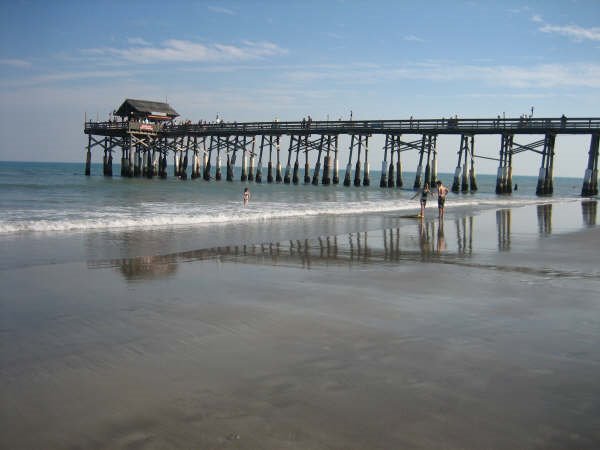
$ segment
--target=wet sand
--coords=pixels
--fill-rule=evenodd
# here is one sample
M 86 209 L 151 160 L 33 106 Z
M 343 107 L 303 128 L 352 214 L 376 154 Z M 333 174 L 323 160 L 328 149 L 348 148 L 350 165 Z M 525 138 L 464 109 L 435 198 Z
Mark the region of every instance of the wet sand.
M 227 449 L 529 449 L 598 448 L 600 441 L 600 257 L 600 230 L 579 203 L 572 205 L 585 226 L 567 228 L 574 219 L 559 208 L 526 207 L 519 210 L 485 211 L 475 217 L 450 212 L 442 230 L 432 214 L 422 225 L 411 219 L 385 218 L 385 227 L 332 236 L 315 236 L 275 242 L 197 249 L 159 255 L 46 264 L 1 270 L 0 331 L 0 447 L 8 449 L 54 448 Z M 522 217 L 535 217 L 533 232 L 523 225 Z

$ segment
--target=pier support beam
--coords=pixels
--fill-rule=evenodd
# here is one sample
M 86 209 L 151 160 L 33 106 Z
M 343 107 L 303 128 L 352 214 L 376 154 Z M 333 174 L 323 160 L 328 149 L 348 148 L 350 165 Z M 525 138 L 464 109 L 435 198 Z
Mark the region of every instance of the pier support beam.
M 88 135 L 88 142 L 86 155 L 85 176 L 90 176 L 91 174 L 91 135 Z
M 322 185 L 331 185 L 331 173 L 332 165 L 331 154 L 332 136 L 328 134 L 327 139 L 327 147 L 326 154 L 324 158 L 323 170 Z M 337 136 L 334 138 L 337 139 Z
M 514 135 L 510 134 L 503 134 L 501 138 L 501 145 L 499 159 L 499 165 L 497 174 L 496 189 L 496 194 L 508 194 L 512 192 L 512 158 L 514 139 Z
M 471 163 L 470 167 L 469 176 L 470 188 L 471 192 L 474 192 L 478 190 L 478 187 L 475 172 L 475 168 L 474 157 L 475 159 L 474 150 L 474 136 L 471 136 L 470 155 L 471 153 Z M 512 178 L 510 182 L 511 184 L 512 182 Z
M 422 136 L 421 148 L 419 154 L 419 160 L 415 176 L 415 180 L 413 185 L 413 189 L 419 189 L 421 188 L 422 166 L 424 156 L 426 140 L 426 135 Z
M 315 186 L 319 184 L 319 180 L 321 163 L 321 157 L 322 155 L 325 136 L 321 135 L 318 152 L 317 160 L 315 166 L 314 172 L 313 173 L 312 184 L 315 185 Z
M 588 164 L 585 172 L 581 195 L 584 197 L 588 197 L 598 195 L 598 169 L 599 153 L 600 133 L 594 133 L 591 137 L 588 158 Z
M 426 142 L 426 151 L 427 153 L 425 171 L 423 184 L 428 184 L 432 188 L 432 176 L 431 169 L 432 135 L 428 135 Z
M 183 156 L 183 161 L 181 162 L 180 171 L 180 179 L 183 180 L 187 180 L 188 155 L 189 145 L 189 138 L 187 144 L 184 155 L 183 150 L 181 152 L 181 156 Z
M 430 181 L 430 186 L 434 186 L 438 178 L 437 163 L 437 135 L 433 135 L 430 144 L 431 158 Z
M 380 187 L 382 188 L 387 187 L 387 168 L 388 170 L 387 158 L 389 145 L 390 135 L 386 134 L 385 142 L 384 147 L 384 157 L 382 163 L 381 170 L 380 183 Z
M 358 137 L 357 135 L 358 141 L 357 159 L 356 161 L 354 179 L 354 186 L 356 187 L 360 186 L 361 182 L 360 183 L 361 171 L 361 159 L 360 161 L 361 156 L 362 142 L 362 137 L 359 135 Z
M 468 192 L 469 186 L 468 172 L 468 168 L 469 138 L 468 136 L 464 136 L 464 153 L 463 151 L 464 158 L 462 167 L 461 188 L 462 193 Z
M 305 157 L 304 178 L 304 183 L 306 184 L 310 184 L 311 182 L 310 171 L 310 167 L 308 157 L 309 148 L 308 143 L 308 134 L 305 138 L 305 143 L 304 147 Z
M 252 137 L 250 153 L 249 165 L 248 174 L 248 181 L 254 181 L 255 177 L 254 172 L 255 174 L 255 151 L 254 153 L 255 147 L 255 137 Z
M 338 152 L 338 136 L 335 137 L 334 153 L 333 174 L 332 179 L 332 183 L 336 185 L 339 184 L 339 173 Z
M 285 174 L 283 178 L 283 182 L 286 184 L 290 184 L 291 180 L 291 157 L 293 150 L 294 138 L 293 134 L 289 139 L 290 139 L 288 152 L 288 157 L 285 172 Z M 298 137 L 299 141 L 300 137 Z
M 205 181 L 209 181 L 211 177 L 211 159 L 212 155 L 213 143 L 214 139 L 213 136 L 210 136 L 208 152 L 208 154 L 206 158 L 206 166 L 204 172 L 204 179 Z
M 553 133 L 547 133 L 545 137 L 543 153 L 542 154 L 542 161 L 539 173 L 536 191 L 536 195 L 551 195 L 553 192 L 553 170 L 554 148 L 556 135 Z
M 400 136 L 396 136 L 397 143 L 397 147 L 396 151 L 397 155 L 396 170 L 396 187 L 398 188 L 402 188 L 403 186 L 403 178 L 402 163 L 401 156 L 400 143 L 401 141 Z
M 280 184 L 282 180 L 282 168 L 280 160 L 280 139 L 278 135 L 276 143 L 276 177 L 275 181 Z
M 247 162 L 246 151 L 247 153 L 246 144 L 246 136 L 243 137 L 242 152 L 242 157 L 241 172 L 240 181 L 244 182 L 248 180 L 247 167 Z
M 295 158 L 292 177 L 292 183 L 296 185 L 299 183 L 299 157 L 301 145 L 301 136 L 298 136 Z
M 217 136 L 217 141 L 216 143 L 217 147 L 217 151 L 215 167 L 215 180 L 219 182 L 222 178 L 221 167 L 221 157 L 220 153 L 221 149 L 221 140 L 219 136 Z
M 142 164 L 140 150 L 137 144 L 135 144 L 130 141 L 129 144 L 129 149 L 128 154 L 129 152 L 130 167 L 133 167 L 133 170 L 130 170 L 129 177 L 139 177 L 141 174 L 141 168 Z
M 351 170 L 352 154 L 353 152 L 355 135 L 351 135 L 351 142 L 350 146 L 348 162 L 346 167 L 345 176 L 344 180 L 343 185 L 347 187 L 350 186 L 351 182 Z
M 461 141 L 458 154 L 457 167 L 456 165 L 453 181 L 451 188 L 451 192 L 457 193 L 460 191 L 462 171 L 461 163 L 463 158 L 462 154 L 465 149 L 465 144 L 466 136 L 461 134 Z
M 263 151 L 265 144 L 265 135 L 261 135 L 261 141 L 259 149 L 259 157 L 258 164 L 256 172 L 256 176 L 255 179 L 256 183 L 262 183 L 262 165 Z M 269 136 L 269 141 L 273 138 Z M 270 159 L 269 157 L 269 161 L 270 163 Z
M 159 175 L 161 179 L 166 179 L 167 177 L 167 152 L 168 151 L 164 150 L 161 155 L 161 166 L 160 164 L 161 170 L 160 175 Z
M 363 186 L 370 186 L 370 168 L 368 160 L 368 136 L 366 136 L 365 139 L 365 150 L 364 163 L 363 182 Z

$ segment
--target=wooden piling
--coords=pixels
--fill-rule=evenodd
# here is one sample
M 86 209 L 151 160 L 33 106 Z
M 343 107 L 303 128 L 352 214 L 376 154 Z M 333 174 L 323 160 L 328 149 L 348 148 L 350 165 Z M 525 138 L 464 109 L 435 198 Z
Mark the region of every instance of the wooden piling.
M 350 186 L 351 182 L 351 170 L 352 154 L 353 152 L 355 135 L 353 133 L 351 136 L 351 141 L 349 154 L 348 163 L 347 163 L 345 175 L 343 185 L 347 187 Z
M 426 140 L 426 135 L 422 135 L 422 139 L 421 146 L 419 154 L 419 160 L 415 176 L 415 180 L 413 185 L 413 189 L 419 189 L 421 188 L 422 166 L 424 156 Z
M 384 155 L 381 168 L 380 187 L 382 188 L 387 187 L 387 167 L 388 169 L 387 159 L 389 143 L 389 135 L 386 135 L 384 149 Z
M 591 137 L 588 155 L 588 162 L 584 177 L 581 195 L 587 197 L 598 195 L 598 169 L 599 153 L 600 133 L 594 133 Z

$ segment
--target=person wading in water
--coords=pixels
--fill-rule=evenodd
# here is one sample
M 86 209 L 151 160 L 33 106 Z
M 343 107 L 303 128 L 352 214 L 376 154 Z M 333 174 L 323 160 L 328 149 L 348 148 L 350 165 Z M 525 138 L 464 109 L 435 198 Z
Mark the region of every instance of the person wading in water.
M 439 180 L 436 182 L 437 188 L 438 205 L 439 217 L 440 222 L 444 219 L 444 215 L 445 203 L 446 197 L 449 191 L 447 187 L 443 185 L 441 181 Z
M 250 192 L 247 186 L 244 190 L 243 195 L 243 205 L 246 207 L 250 199 Z
M 417 198 L 416 197 L 420 194 L 421 196 L 420 201 L 420 205 L 421 209 L 419 217 L 423 220 L 425 213 L 425 209 L 428 197 L 428 195 L 432 193 L 431 192 L 429 187 L 429 183 L 425 183 L 423 188 L 421 192 L 417 192 L 411 199 Z

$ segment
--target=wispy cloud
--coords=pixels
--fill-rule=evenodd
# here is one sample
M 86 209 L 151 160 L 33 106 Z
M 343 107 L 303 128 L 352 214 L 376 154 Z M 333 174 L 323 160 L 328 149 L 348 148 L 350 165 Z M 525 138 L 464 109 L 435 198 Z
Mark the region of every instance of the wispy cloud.
M 0 59 L 0 65 L 3 65 L 18 68 L 27 68 L 32 66 L 31 62 L 25 60 L 19 59 Z
M 232 10 L 225 8 L 217 6 L 207 6 L 208 10 L 214 13 L 230 15 L 235 15 L 235 12 Z
M 533 22 L 542 23 L 543 21 L 542 17 L 540 15 L 536 14 L 532 16 L 531 19 Z
M 159 46 L 134 46 L 124 49 L 108 47 L 83 50 L 88 56 L 102 56 L 116 58 L 122 61 L 141 64 L 147 64 L 169 62 L 235 62 L 259 59 L 270 56 L 286 54 L 288 51 L 271 42 L 260 42 L 244 41 L 241 45 L 219 44 L 206 44 L 193 42 L 185 40 L 172 39 L 164 42 Z
M 328 80 L 344 83 L 354 84 L 361 83 L 377 83 L 382 81 L 413 80 L 436 82 L 478 82 L 492 86 L 502 86 L 520 89 L 531 88 L 543 89 L 565 87 L 583 87 L 600 88 L 600 64 L 593 63 L 587 64 L 549 64 L 530 66 L 486 65 L 457 64 L 444 61 L 445 62 L 409 63 L 397 66 L 355 67 L 344 66 L 334 67 L 317 67 L 289 72 L 288 77 L 291 81 L 300 82 L 314 82 L 320 80 Z
M 150 46 L 151 44 L 147 41 L 142 38 L 138 37 L 134 37 L 132 38 L 128 38 L 127 40 L 128 44 L 133 45 L 146 46 Z
M 424 42 L 424 40 L 414 35 L 408 35 L 403 38 L 403 40 L 413 42 Z
M 2 84 L 6 87 L 23 87 L 41 85 L 54 83 L 58 83 L 66 81 L 87 80 L 105 78 L 116 78 L 121 79 L 133 76 L 133 72 L 127 71 L 67 71 L 65 72 L 54 72 L 28 78 L 15 80 L 3 80 Z
M 600 28 L 596 27 L 589 28 L 585 28 L 575 25 L 569 25 L 563 26 L 547 24 L 544 24 L 539 30 L 545 33 L 552 33 L 568 37 L 576 41 L 592 40 L 593 41 L 600 41 Z

